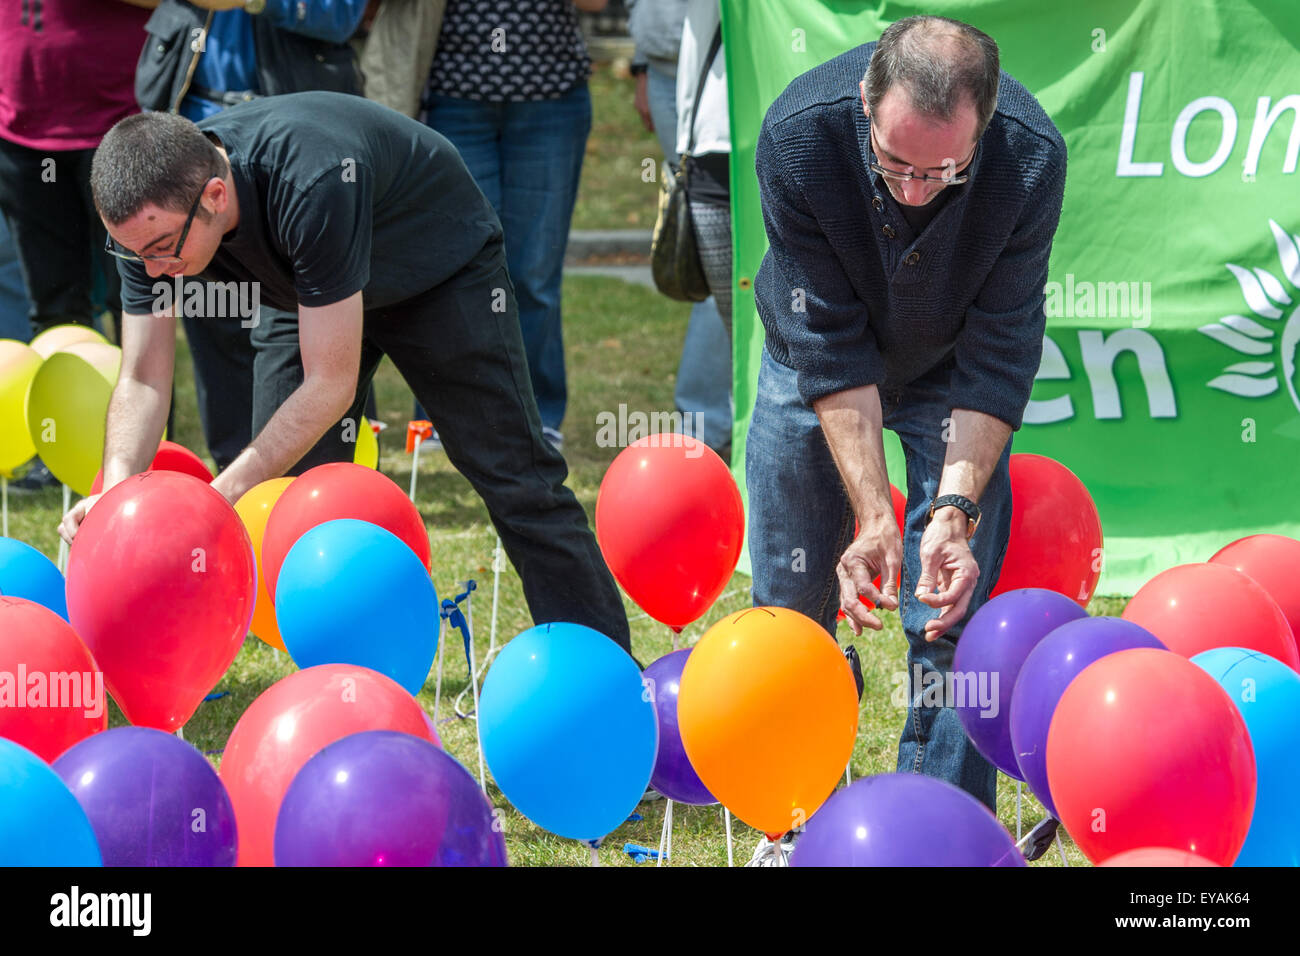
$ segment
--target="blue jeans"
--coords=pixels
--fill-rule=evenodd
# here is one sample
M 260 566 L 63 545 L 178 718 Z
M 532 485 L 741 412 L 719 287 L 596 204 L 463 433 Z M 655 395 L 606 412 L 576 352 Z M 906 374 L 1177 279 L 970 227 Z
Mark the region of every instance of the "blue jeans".
M 898 753 L 897 772 L 923 773 L 949 781 L 995 810 L 996 769 L 973 747 L 953 708 L 923 704 L 917 674 L 950 672 L 958 636 L 971 615 L 986 602 L 1000 572 L 1009 536 L 1011 513 L 1008 442 L 979 502 L 983 520 L 970 545 L 980 573 L 967 616 L 943 637 L 928 643 L 923 636 L 925 623 L 939 614 L 914 597 L 919 571 L 919 549 L 929 505 L 937 492 L 947 446 L 942 437 L 952 408 L 947 398 L 948 370 L 941 368 L 902 388 L 881 389 L 882 424 L 899 435 L 907 466 L 907 503 L 903 545 L 904 562 L 900 597 L 902 622 L 909 647 L 907 665 L 908 707 Z M 773 360 L 765 349 L 761 361 L 755 407 L 748 434 L 746 476 L 749 494 L 749 543 L 754 575 L 754 606 L 782 606 L 805 613 L 834 635 L 840 598 L 835 566 L 852 539 L 855 517 L 814 410 L 800 398 L 794 371 Z
M 732 438 L 732 343 L 721 320 L 714 298 L 710 297 L 693 305 L 680 359 L 674 398 L 678 411 L 693 414 L 701 429 L 693 435 L 715 450 L 725 450 Z M 677 128 L 676 77 L 651 61 L 647 70 L 647 96 L 655 131 L 666 159 L 675 164 L 678 157 L 676 150 Z
M 0 339 L 15 339 L 22 342 L 30 341 L 32 334 L 29 319 L 29 305 L 25 284 L 18 261 L 16 248 L 11 237 L 4 216 L 0 214 Z
M 552 100 L 493 103 L 435 95 L 427 99 L 427 124 L 451 140 L 503 224 L 508 269 L 518 303 L 519 317 L 529 371 L 543 426 L 559 429 L 566 410 L 567 393 L 561 322 L 561 289 L 564 258 L 592 114 L 589 90 L 585 83 Z

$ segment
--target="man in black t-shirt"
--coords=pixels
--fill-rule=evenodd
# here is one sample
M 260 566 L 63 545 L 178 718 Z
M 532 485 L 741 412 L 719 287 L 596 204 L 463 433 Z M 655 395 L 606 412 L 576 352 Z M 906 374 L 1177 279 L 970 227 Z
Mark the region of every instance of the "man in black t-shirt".
M 429 127 L 364 99 L 312 91 L 259 100 L 194 123 L 172 114 L 150 113 L 129 117 L 110 130 L 94 156 L 90 184 L 123 280 L 123 366 L 109 407 L 104 462 L 104 490 L 147 468 L 163 432 L 171 383 L 177 310 L 193 306 L 199 296 L 209 318 L 256 328 L 260 303 L 297 312 L 303 374 L 257 359 L 253 409 L 275 409 L 253 441 L 212 483 L 231 503 L 256 484 L 318 460 L 334 460 L 360 415 L 366 389 L 383 355 L 387 353 L 430 415 L 450 459 L 481 495 L 521 580 L 534 622 L 571 621 L 593 627 L 629 649 L 628 627 L 622 603 L 581 507 L 567 487 L 565 461 L 541 435 L 497 218 L 450 142 Z M 60 531 L 70 541 L 96 496 L 81 501 L 64 518 Z

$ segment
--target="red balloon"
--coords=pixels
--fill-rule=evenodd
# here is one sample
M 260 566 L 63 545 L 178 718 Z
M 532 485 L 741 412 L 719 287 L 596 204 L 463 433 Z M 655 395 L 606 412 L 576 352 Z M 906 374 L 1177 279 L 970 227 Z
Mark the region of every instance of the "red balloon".
M 899 530 L 901 534 L 905 533 L 906 515 L 906 495 L 892 483 L 890 484 L 891 501 Z M 875 604 L 863 596 L 859 596 L 860 602 L 869 609 L 874 608 Z M 881 586 L 881 576 L 877 575 L 872 582 L 878 590 Z M 856 538 L 859 532 L 859 524 L 855 519 L 854 537 Z M 845 618 L 845 613 L 841 609 L 837 614 L 837 621 Z M 896 584 L 901 590 L 901 568 Z
M 1220 865 L 1194 853 L 1162 847 L 1144 847 L 1123 852 L 1108 858 L 1097 865 L 1104 867 L 1215 867 Z
M 1203 651 L 1226 646 L 1241 647 L 1265 653 L 1300 671 L 1300 656 L 1290 627 L 1277 604 L 1261 586 L 1245 574 L 1222 563 L 1182 564 L 1160 573 L 1141 588 L 1124 609 L 1123 618 L 1140 625 L 1156 636 L 1169 650 L 1189 658 Z
M 1224 564 L 1246 574 L 1258 583 L 1276 602 L 1291 627 L 1293 638 L 1300 643 L 1300 576 L 1296 573 L 1300 566 L 1300 541 L 1286 536 L 1271 534 L 1257 534 L 1240 539 L 1224 547 L 1210 559 L 1211 563 Z
M 251 542 L 234 508 L 208 484 L 191 476 L 169 471 L 151 471 L 130 477 L 104 494 L 83 521 L 70 549 L 67 576 L 67 599 L 70 621 L 101 667 L 110 691 L 130 723 L 172 732 L 182 726 L 229 667 L 246 637 L 255 599 L 255 565 Z
M 692 437 L 675 434 L 653 435 L 632 443 L 613 460 L 601 483 L 595 513 L 597 537 L 607 565 L 627 593 L 649 616 L 679 631 L 710 608 L 730 579 L 739 560 L 744 530 L 744 511 L 739 491 L 725 463 L 716 453 Z
M 153 461 L 147 470 L 155 471 L 159 470 L 172 471 L 191 475 L 210 484 L 214 479 L 212 473 L 198 455 L 183 446 L 168 440 L 163 440 Z M 103 483 L 102 468 L 96 474 L 91 490 L 92 495 L 101 493 Z
M 417 507 L 394 482 L 382 473 L 357 464 L 339 462 L 314 467 L 295 479 L 278 499 L 267 520 L 261 555 L 269 594 L 273 601 L 280 568 L 289 551 L 301 536 L 318 525 L 334 519 L 351 518 L 370 522 L 388 530 L 406 543 L 427 569 L 431 569 L 431 550 L 427 531 Z
M 254 700 L 236 724 L 226 745 L 219 772 L 234 807 L 239 837 L 237 866 L 272 866 L 275 824 L 282 800 L 295 775 L 310 758 L 328 744 L 354 733 L 372 730 L 390 730 L 408 733 L 441 746 L 420 704 L 394 680 L 367 668 L 344 664 L 324 664 L 301 670 L 275 683 Z
M 1062 823 L 1087 857 L 1095 863 L 1128 850 L 1156 846 L 1195 853 L 1223 866 L 1230 866 L 1244 843 L 1253 816 L 1256 782 L 1255 761 L 1247 727 L 1234 703 L 1211 676 L 1184 657 L 1160 649 L 1138 648 L 1107 655 L 1083 670 L 1066 688 L 1051 719 L 1046 751 L 1049 786 Z
M 1043 588 L 1056 591 L 1086 607 L 1097 587 L 1101 571 L 1102 528 L 1097 509 L 1087 489 L 1070 469 L 1050 458 L 1032 454 L 1013 454 L 1009 462 L 1013 507 L 1009 542 L 1000 575 L 990 597 L 1022 588 Z
M 0 596 L 0 736 L 22 745 L 49 763 L 78 741 L 107 728 L 107 705 L 102 674 L 90 653 L 71 626 L 56 613 L 35 602 L 16 597 Z

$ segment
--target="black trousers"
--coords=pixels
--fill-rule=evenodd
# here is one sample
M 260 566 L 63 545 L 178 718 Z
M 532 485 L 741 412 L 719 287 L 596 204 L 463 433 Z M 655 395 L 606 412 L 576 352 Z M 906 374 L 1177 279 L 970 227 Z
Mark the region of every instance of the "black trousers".
M 106 286 L 106 304 L 116 317 L 120 315 L 120 281 L 113 258 L 103 251 L 106 233 L 92 202 L 89 179 L 93 149 L 61 151 L 34 150 L 0 137 L 0 209 L 9 224 L 32 309 L 30 316 L 34 336 L 52 326 L 66 323 L 91 324 L 94 314 L 92 295 L 97 273 L 102 273 Z
M 628 622 L 616 584 L 600 552 L 584 510 L 565 483 L 568 473 L 564 458 L 545 440 L 525 356 L 516 304 L 501 241 L 489 243 L 472 263 L 441 285 L 418 296 L 365 314 L 357 397 L 342 424 L 332 428 L 290 473 L 332 461 L 353 459 L 356 424 L 362 414 L 371 381 L 384 355 L 388 355 L 429 415 L 450 460 L 481 496 L 520 579 L 534 623 L 573 622 L 594 628 L 631 652 Z M 264 318 L 255 332 L 257 359 L 253 399 L 253 430 L 257 433 L 302 381 L 301 364 L 288 358 L 288 344 L 297 349 L 297 317 L 280 312 L 269 322 Z

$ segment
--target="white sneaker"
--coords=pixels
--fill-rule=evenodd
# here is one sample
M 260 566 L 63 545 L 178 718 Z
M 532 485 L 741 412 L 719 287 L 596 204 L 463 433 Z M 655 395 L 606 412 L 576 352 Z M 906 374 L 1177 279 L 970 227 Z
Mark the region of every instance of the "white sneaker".
M 751 860 L 744 866 L 751 867 L 788 867 L 790 857 L 797 841 L 798 833 L 791 832 L 784 835 L 780 841 L 772 842 L 765 835 L 756 847 Z

